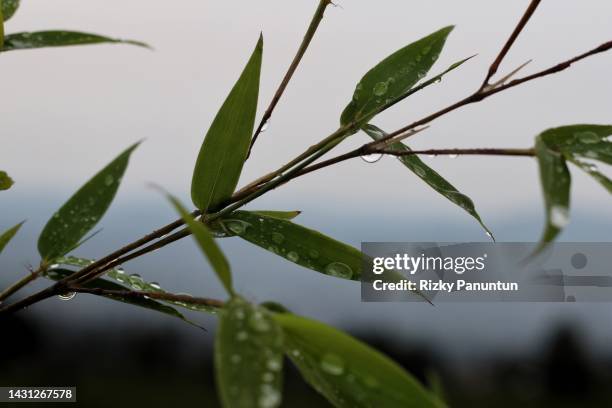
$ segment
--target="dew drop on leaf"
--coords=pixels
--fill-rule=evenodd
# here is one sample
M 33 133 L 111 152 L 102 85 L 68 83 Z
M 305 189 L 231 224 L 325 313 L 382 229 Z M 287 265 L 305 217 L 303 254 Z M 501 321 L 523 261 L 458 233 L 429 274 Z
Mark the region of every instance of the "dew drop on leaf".
M 325 372 L 332 375 L 338 376 L 344 374 L 344 362 L 341 357 L 330 353 L 326 353 L 322 358 L 320 362 L 321 369 Z
M 328 275 L 340 278 L 349 279 L 352 277 L 353 273 L 352 269 L 347 265 L 343 263 L 339 262 L 334 262 L 326 266 L 325 270 Z

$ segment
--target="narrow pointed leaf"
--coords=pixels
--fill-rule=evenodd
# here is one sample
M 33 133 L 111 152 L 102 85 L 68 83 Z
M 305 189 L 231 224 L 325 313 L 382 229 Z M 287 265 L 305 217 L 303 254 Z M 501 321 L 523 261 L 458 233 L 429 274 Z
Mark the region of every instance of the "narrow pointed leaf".
M 612 164 L 612 141 L 609 140 L 612 135 L 612 125 L 579 124 L 550 129 L 541 134 L 541 138 L 550 147 L 560 151 L 566 155 L 570 155 L 573 157 L 600 161 L 608 164 Z
M 3 253 L 2 252 L 7 245 L 17 233 L 23 224 L 25 222 L 22 222 L 18 224 L 7 230 L 1 234 L 0 235 L 0 253 Z
M 266 309 L 251 304 L 239 297 L 233 297 L 221 311 L 218 329 L 215 342 L 215 357 L 216 379 L 223 407 L 228 408 L 277 407 L 281 404 L 283 356 L 282 330 Z
M 258 98 L 263 46 L 263 38 L 260 37 L 255 49 L 244 70 L 217 114 L 204 140 L 195 165 L 192 181 L 191 192 L 193 203 L 203 212 L 215 207 L 230 197 L 236 188 L 247 153 L 253 131 Z
M 190 324 L 200 328 L 202 327 L 192 322 L 175 309 L 171 307 L 152 299 L 112 295 L 99 295 L 101 296 L 116 301 L 137 306 L 165 314 L 174 317 L 178 318 Z M 94 288 L 112 291 L 124 291 L 130 289 L 110 281 L 103 279 L 95 279 L 83 285 L 88 288 Z M 59 268 L 54 268 L 47 271 L 45 277 L 55 281 L 61 280 L 75 273 L 75 271 Z
M 472 200 L 466 195 L 460 192 L 450 183 L 438 173 L 427 165 L 416 155 L 397 156 L 397 159 L 405 165 L 405 166 L 436 191 L 461 208 L 476 219 L 489 236 L 493 238 L 492 233 L 484 223 L 478 213 Z M 371 124 L 367 124 L 362 128 L 372 139 L 377 140 L 384 138 L 387 134 L 377 127 Z M 410 151 L 409 147 L 401 142 L 397 142 L 387 148 L 398 151 Z
M 316 321 L 286 313 L 273 315 L 275 319 L 283 329 L 285 349 L 288 356 L 298 368 L 305 380 L 335 406 L 341 408 L 352 408 L 371 407 L 382 408 L 415 407 L 424 408 L 445 406 L 439 400 L 407 372 L 392 360 L 363 343 L 336 329 Z
M 106 272 L 106 276 L 112 279 L 116 282 L 127 287 L 134 290 L 158 293 L 174 294 L 162 289 L 161 285 L 155 282 L 149 282 L 145 280 L 138 274 L 127 274 L 122 268 L 114 268 Z M 158 302 L 169 304 L 191 310 L 213 314 L 217 314 L 217 308 L 200 304 L 195 302 L 190 302 L 186 300 L 177 301 L 163 300 L 155 300 Z M 94 262 L 93 260 L 71 256 L 58 258 L 54 261 L 59 265 L 66 265 L 82 267 L 88 266 Z M 187 294 L 181 294 L 188 296 Z
M 274 211 L 262 210 L 260 211 L 245 211 L 256 215 L 260 215 L 268 217 L 286 220 L 291 220 L 298 216 L 302 211 Z M 209 226 L 209 227 L 215 238 L 224 238 L 236 235 L 230 231 L 229 231 L 223 220 L 214 220 Z
M 546 223 L 544 231 L 542 235 L 540 246 L 536 249 L 536 253 L 546 246 L 546 244 L 554 240 L 569 221 L 570 194 L 571 178 L 565 159 L 561 153 L 552 149 L 543 139 L 540 135 L 536 140 L 536 144 L 535 148 L 539 165 L 540 177 L 544 198 L 546 214 Z
M 7 21 L 12 18 L 15 13 L 19 7 L 20 3 L 20 0 L 0 0 L 0 21 Z
M 146 43 L 130 40 L 116 39 L 95 34 L 70 31 L 61 31 L 56 31 L 25 32 L 6 35 L 4 39 L 4 46 L 0 51 L 4 52 L 8 51 L 30 49 L 52 47 L 56 47 L 97 44 L 106 43 L 119 43 L 135 45 L 143 47 L 148 47 Z
M 229 264 L 225 256 L 214 240 L 213 236 L 203 223 L 193 218 L 192 216 L 175 197 L 168 195 L 168 198 L 186 223 L 196 242 L 209 262 L 228 293 L 232 295 L 234 292 L 232 285 L 232 277 Z
M 129 161 L 130 155 L 138 145 L 138 143 L 128 148 L 84 185 L 59 209 L 47 223 L 38 240 L 38 249 L 41 256 L 48 261 L 63 255 L 75 248 L 84 236 L 96 225 L 106 212 L 115 196 Z
M 5 171 L 0 171 L 0 191 L 2 190 L 6 190 L 10 188 L 11 188 L 14 183 L 14 181 L 8 175 Z
M 225 230 L 292 262 L 307 268 L 332 276 L 345 279 L 359 280 L 362 272 L 362 256 L 359 250 L 313 230 L 294 223 L 290 221 L 244 211 L 237 211 L 222 219 Z
M 360 81 L 357 86 L 352 99 L 341 115 L 341 125 L 353 123 L 360 125 L 368 121 L 379 112 L 384 106 L 401 97 L 421 79 L 425 76 L 437 59 L 443 47 L 447 37 L 454 27 L 450 26 L 444 28 L 402 48 L 382 61 L 368 72 Z

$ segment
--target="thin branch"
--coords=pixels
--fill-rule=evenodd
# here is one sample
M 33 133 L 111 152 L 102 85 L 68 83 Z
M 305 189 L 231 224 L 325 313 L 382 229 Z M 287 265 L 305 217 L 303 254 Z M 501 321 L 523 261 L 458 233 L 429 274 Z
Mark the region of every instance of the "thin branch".
M 481 90 L 486 88 L 489 84 L 489 81 L 497 71 L 500 65 L 522 31 L 527 24 L 541 2 L 541 0 L 532 0 L 521 19 L 504 45 L 498 55 L 489 68 L 488 72 L 481 86 Z
M 531 148 L 524 149 L 510 148 L 469 148 L 467 149 L 456 148 L 452 149 L 438 149 L 416 150 L 403 151 L 388 149 L 375 150 L 375 153 L 381 153 L 387 155 L 391 155 L 400 157 L 414 155 L 431 155 L 435 156 L 440 155 L 476 155 L 499 156 L 522 156 L 531 157 L 535 156 L 535 151 Z
M 98 288 L 88 288 L 77 286 L 71 286 L 67 289 L 72 292 L 91 294 L 101 296 L 112 296 L 125 298 L 144 299 L 148 298 L 158 300 L 173 302 L 180 302 L 190 304 L 219 308 L 223 307 L 224 302 L 220 300 L 214 299 L 194 297 L 187 295 L 172 294 L 163 292 L 150 292 L 127 290 L 110 290 Z
M 247 160 L 255 143 L 272 116 L 274 110 L 281 98 L 288 85 L 300 63 L 314 36 L 323 18 L 327 6 L 331 4 L 331 0 L 320 0 L 319 4 L 313 16 L 306 33 L 294 58 L 271 101 L 262 118 L 252 138 L 250 146 L 247 155 Z

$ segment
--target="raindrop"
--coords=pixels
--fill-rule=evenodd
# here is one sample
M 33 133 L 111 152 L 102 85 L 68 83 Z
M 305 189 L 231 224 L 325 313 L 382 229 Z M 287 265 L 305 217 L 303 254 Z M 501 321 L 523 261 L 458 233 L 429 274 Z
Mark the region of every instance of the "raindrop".
M 361 159 L 366 162 L 369 163 L 374 163 L 378 161 L 382 158 L 383 154 L 378 153 L 374 153 L 374 154 L 365 155 L 361 156 Z
M 550 220 L 553 225 L 558 228 L 563 228 L 568 224 L 569 220 L 569 212 L 568 208 L 563 206 L 556 205 L 551 208 L 550 213 Z
M 319 257 L 319 252 L 315 249 L 311 249 L 308 254 L 311 258 L 316 259 Z
M 274 379 L 274 374 L 267 372 L 263 374 L 262 379 L 265 382 L 272 382 Z
M 328 353 L 323 356 L 323 357 L 320 363 L 321 369 L 325 372 L 332 375 L 338 376 L 344 374 L 344 361 L 338 356 L 334 354 Z
M 339 262 L 334 262 L 326 266 L 325 271 L 328 275 L 340 278 L 349 279 L 352 277 L 353 273 L 352 269 L 347 265 L 343 263 Z
M 287 259 L 291 261 L 292 262 L 297 262 L 299 259 L 299 254 L 293 251 L 289 251 L 291 252 L 287 253 Z
M 285 238 L 283 234 L 277 232 L 273 232 L 271 238 L 272 236 L 272 241 L 273 241 L 278 244 L 281 244 L 284 240 Z
M 240 220 L 232 220 L 227 222 L 227 228 L 233 233 L 237 235 L 239 235 L 243 234 L 250 225 L 250 224 Z
M 73 299 L 76 295 L 76 292 L 67 292 L 58 295 L 58 298 L 63 301 L 69 301 Z
M 255 330 L 259 332 L 265 332 L 269 330 L 271 326 L 270 324 L 264 316 L 260 313 L 254 313 L 249 320 L 249 325 Z
M 378 82 L 374 87 L 373 91 L 374 95 L 379 96 L 385 95 L 388 89 L 388 84 L 385 82 Z
M 270 120 L 269 119 L 265 121 L 263 125 L 262 124 L 261 130 L 260 132 L 262 133 L 266 131 L 267 131 L 268 128 L 270 123 Z
M 104 180 L 105 185 L 108 186 L 112 185 L 114 182 L 114 177 L 111 175 L 107 175 Z
M 449 154 L 448 157 L 452 159 L 454 159 L 458 157 L 458 154 Z
M 264 384 L 261 388 L 261 395 L 258 400 L 258 406 L 261 408 L 271 408 L 275 407 L 280 403 L 281 397 L 279 392 L 268 384 Z
M 282 367 L 282 360 L 278 358 L 274 358 L 268 360 L 266 365 L 269 370 L 276 372 L 280 371 Z
M 149 284 L 150 288 L 151 288 L 155 290 L 161 290 L 161 285 L 159 283 L 155 282 L 152 282 Z
M 416 166 L 413 169 L 416 174 L 420 177 L 425 177 L 426 175 L 426 173 L 424 169 L 420 167 Z
M 245 331 L 241 331 L 237 333 L 236 338 L 239 341 L 245 341 L 248 337 L 248 333 Z
M 591 144 L 599 142 L 601 138 L 599 136 L 597 133 L 590 131 L 586 131 L 582 132 L 578 132 L 573 135 L 581 142 L 587 144 Z

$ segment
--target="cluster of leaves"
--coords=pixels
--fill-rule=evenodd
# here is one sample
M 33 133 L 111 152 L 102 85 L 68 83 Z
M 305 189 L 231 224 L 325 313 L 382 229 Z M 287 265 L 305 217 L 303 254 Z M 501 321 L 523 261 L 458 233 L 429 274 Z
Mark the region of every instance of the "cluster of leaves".
M 298 211 L 257 211 L 237 210 L 227 213 L 223 212 L 235 191 L 251 142 L 257 109 L 264 40 L 260 38 L 246 66 L 209 128 L 199 153 L 192 178 L 191 198 L 202 217 L 193 217 L 174 196 L 166 195 L 181 217 L 227 292 L 229 298 L 220 309 L 183 298 L 171 301 L 158 283 L 145 281 L 140 275 L 127 275 L 120 267 L 106 271 L 106 276 L 88 280 L 84 285 L 111 299 L 147 308 L 187 320 L 175 307 L 219 314 L 220 321 L 216 336 L 215 359 L 219 392 L 225 407 L 277 407 L 281 402 L 283 360 L 285 355 L 298 367 L 306 381 L 337 407 L 389 407 L 406 406 L 435 407 L 444 406 L 443 402 L 392 361 L 355 339 L 327 325 L 292 314 L 279 305 L 252 304 L 234 290 L 230 263 L 216 243 L 216 238 L 238 237 L 303 267 L 334 278 L 360 280 L 363 256 L 357 249 L 293 222 Z M 452 27 L 446 27 L 397 51 L 370 70 L 357 85 L 352 99 L 341 115 L 341 138 L 346 138 L 362 130 L 374 140 L 385 139 L 386 133 L 369 122 L 378 114 L 423 88 L 439 81 L 442 76 L 464 63 L 467 59 L 455 63 L 442 73 L 422 82 L 440 54 Z M 123 152 L 79 189 L 50 219 L 39 236 L 38 249 L 42 259 L 41 268 L 46 277 L 55 280 L 66 280 L 79 271 L 70 267 L 84 268 L 94 262 L 68 255 L 82 244 L 109 207 L 118 189 L 136 143 Z M 555 238 L 568 221 L 570 177 L 566 162 L 571 162 L 591 175 L 612 193 L 612 182 L 586 160 L 597 160 L 612 164 L 612 144 L 606 138 L 612 134 L 612 126 L 576 125 L 548 130 L 536 137 L 535 149 L 539 164 L 547 212 L 547 224 L 542 240 L 543 245 Z M 474 217 L 489 234 L 471 199 L 416 156 L 406 155 L 398 158 L 402 164 L 437 192 Z M 5 36 L 2 51 L 40 46 L 119 41 L 87 34 L 42 32 L 35 34 L 16 34 Z M 19 1 L 0 0 L 5 20 L 12 16 Z M 18 230 L 19 224 L 0 236 L 0 252 Z M 0 172 L 0 189 L 9 188 L 13 183 L 6 173 Z M 398 140 L 388 148 L 401 152 L 411 149 Z

